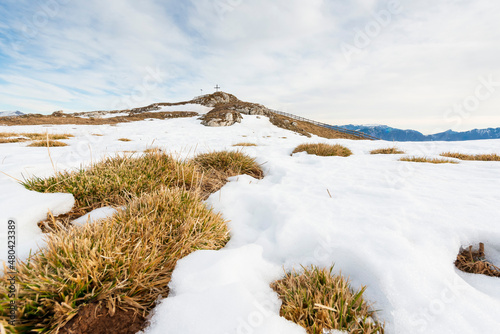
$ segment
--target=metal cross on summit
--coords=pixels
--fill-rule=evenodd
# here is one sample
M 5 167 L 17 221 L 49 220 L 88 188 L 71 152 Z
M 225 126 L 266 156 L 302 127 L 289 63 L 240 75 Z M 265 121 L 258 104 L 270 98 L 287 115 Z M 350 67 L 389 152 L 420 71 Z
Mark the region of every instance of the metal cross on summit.
M 216 92 L 218 92 L 221 87 L 217 84 L 214 88 L 216 89 Z

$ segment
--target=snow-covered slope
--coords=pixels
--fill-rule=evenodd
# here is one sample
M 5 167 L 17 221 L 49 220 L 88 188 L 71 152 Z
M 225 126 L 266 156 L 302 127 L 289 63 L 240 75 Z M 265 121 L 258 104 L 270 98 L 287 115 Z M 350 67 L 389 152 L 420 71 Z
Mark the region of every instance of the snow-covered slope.
M 453 264 L 460 246 L 484 241 L 488 258 L 500 265 L 500 163 L 465 161 L 455 165 L 447 164 L 438 165 L 400 162 L 397 155 L 369 155 L 370 150 L 395 145 L 384 141 L 331 140 L 315 137 L 307 138 L 271 125 L 266 117 L 243 115 L 243 123 L 221 128 L 204 127 L 196 117 L 96 126 L 63 125 L 48 127 L 36 126 L 0 127 L 0 132 L 70 132 L 76 136 L 66 141 L 70 146 L 51 148 L 51 158 L 57 170 L 74 168 L 117 152 L 143 150 L 154 145 L 184 157 L 211 150 L 236 149 L 232 144 L 251 141 L 259 146 L 240 148 L 261 162 L 266 175 L 261 181 L 245 176 L 235 177 L 206 201 L 230 220 L 231 240 L 222 251 L 198 251 L 181 260 L 174 271 L 170 294 L 156 308 L 147 334 L 168 333 L 218 334 L 231 333 L 305 333 L 304 329 L 279 317 L 279 300 L 268 284 L 281 276 L 283 270 L 313 264 L 327 267 L 335 262 L 335 271 L 350 277 L 355 287 L 367 285 L 366 297 L 373 302 L 387 324 L 387 333 L 498 333 L 500 306 L 499 279 L 462 273 Z M 13 218 L 18 222 L 19 254 L 25 258 L 29 250 L 43 244 L 42 235 L 35 223 L 50 210 L 55 214 L 68 210 L 74 201 L 69 194 L 40 194 L 27 191 L 14 180 L 33 175 L 46 176 L 55 173 L 47 149 L 26 147 L 25 143 L 0 144 L 0 197 L 1 245 L 5 244 L 7 219 Z M 461 142 L 394 143 L 410 155 L 433 157 L 445 151 L 468 153 L 500 153 L 500 140 Z M 318 157 L 301 153 L 289 156 L 296 145 L 306 142 L 342 143 L 354 152 L 350 157 Z M 117 139 L 125 137 L 133 140 L 125 143 Z
M 23 115 L 25 114 L 19 111 L 0 111 L 0 117 L 13 116 L 18 116 Z

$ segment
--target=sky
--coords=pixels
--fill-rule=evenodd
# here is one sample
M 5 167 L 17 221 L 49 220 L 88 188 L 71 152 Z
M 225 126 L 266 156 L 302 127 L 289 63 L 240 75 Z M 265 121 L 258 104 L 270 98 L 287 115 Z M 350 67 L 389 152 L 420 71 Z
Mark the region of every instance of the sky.
M 140 0 L 0 0 L 0 110 L 15 110 L 48 114 L 56 110 L 81 111 L 126 109 L 156 102 L 176 102 L 214 91 L 215 85 L 243 100 L 260 103 L 272 108 L 331 124 L 380 124 L 432 133 L 448 130 L 462 131 L 477 128 L 500 127 L 500 2 L 493 0 L 418 0 L 357 0 L 351 1 L 329 0 Z

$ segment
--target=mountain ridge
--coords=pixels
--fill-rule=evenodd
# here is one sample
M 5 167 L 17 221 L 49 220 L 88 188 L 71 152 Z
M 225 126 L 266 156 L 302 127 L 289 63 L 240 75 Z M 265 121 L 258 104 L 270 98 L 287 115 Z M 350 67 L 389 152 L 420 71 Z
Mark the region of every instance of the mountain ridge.
M 24 115 L 24 113 L 20 111 L 16 110 L 17 111 L 0 111 L 0 117 L 17 116 Z
M 425 135 L 418 131 L 410 129 L 401 129 L 390 127 L 386 125 L 357 125 L 349 124 L 340 126 L 339 127 L 364 133 L 384 140 L 393 141 L 458 141 L 473 140 L 496 139 L 500 139 L 500 127 L 496 128 L 476 129 L 460 132 L 449 130 L 443 132 L 427 135 Z

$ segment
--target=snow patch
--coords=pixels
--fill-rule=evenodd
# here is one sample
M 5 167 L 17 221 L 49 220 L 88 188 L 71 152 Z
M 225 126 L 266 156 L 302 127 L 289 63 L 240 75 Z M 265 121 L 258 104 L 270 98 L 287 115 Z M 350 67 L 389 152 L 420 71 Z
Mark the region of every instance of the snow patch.
M 118 212 L 118 210 L 112 207 L 103 207 L 94 210 L 81 217 L 77 219 L 72 221 L 71 223 L 76 226 L 83 226 L 87 224 L 91 224 L 94 223 L 99 220 L 111 217 L 112 216 L 116 213 Z
M 40 193 L 27 190 L 19 184 L 4 184 L 0 183 L 0 226 L 2 227 L 0 231 L 0 245 L 7 245 L 7 225 L 9 220 L 15 221 L 16 229 L 16 254 L 18 259 L 25 260 L 31 252 L 37 251 L 38 247 L 43 247 L 45 243 L 42 232 L 36 223 L 45 219 L 49 210 L 54 215 L 63 214 L 71 210 L 74 204 L 74 198 L 72 194 L 54 193 Z M 7 260 L 7 247 L 0 252 L 0 264 Z M 3 265 L 0 269 L 3 270 Z

